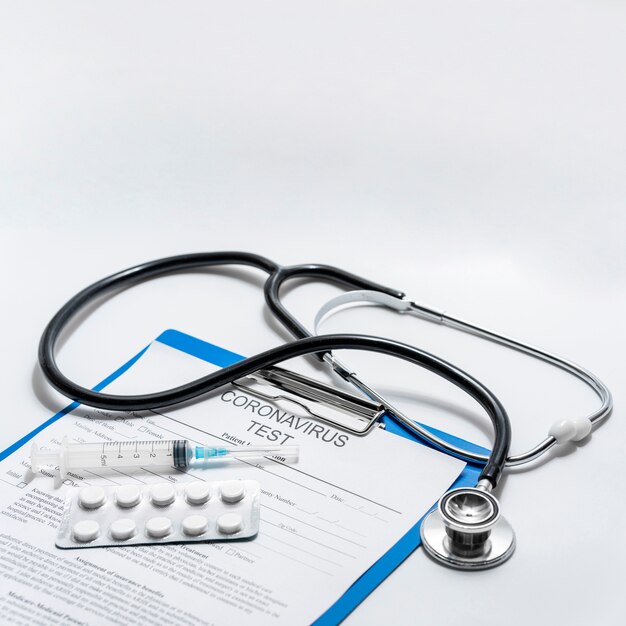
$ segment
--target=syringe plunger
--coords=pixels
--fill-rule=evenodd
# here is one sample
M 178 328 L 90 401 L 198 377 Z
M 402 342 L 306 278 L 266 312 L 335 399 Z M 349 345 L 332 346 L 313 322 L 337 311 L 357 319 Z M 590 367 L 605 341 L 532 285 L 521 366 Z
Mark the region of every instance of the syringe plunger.
M 59 467 L 61 477 L 65 477 L 69 470 L 83 470 L 109 467 L 120 468 L 160 466 L 162 467 L 173 466 L 179 469 L 210 467 L 218 462 L 234 459 L 263 461 L 268 458 L 284 463 L 296 463 L 299 455 L 299 446 L 246 446 L 232 447 L 196 445 L 188 440 L 167 440 L 85 443 L 70 443 L 65 436 L 58 449 L 39 448 L 34 442 L 31 448 L 31 467 L 33 472 L 44 466 Z

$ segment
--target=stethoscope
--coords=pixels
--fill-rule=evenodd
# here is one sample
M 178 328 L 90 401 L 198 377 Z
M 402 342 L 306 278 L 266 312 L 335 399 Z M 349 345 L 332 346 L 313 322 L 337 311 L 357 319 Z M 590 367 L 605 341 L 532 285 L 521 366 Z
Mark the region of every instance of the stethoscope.
M 421 536 L 426 551 L 441 563 L 461 569 L 482 569 L 500 564 L 510 557 L 515 547 L 515 535 L 509 523 L 501 516 L 499 503 L 492 493 L 505 467 L 528 463 L 558 444 L 580 440 L 588 436 L 593 426 L 608 416 L 613 408 L 609 389 L 593 374 L 555 355 L 407 300 L 404 293 L 331 266 L 312 264 L 283 267 L 262 256 L 243 252 L 217 252 L 180 255 L 143 263 L 102 279 L 80 291 L 59 310 L 46 327 L 39 344 L 39 362 L 45 376 L 55 389 L 74 401 L 97 408 L 122 411 L 139 411 L 170 406 L 196 398 L 217 388 L 294 357 L 312 354 L 329 365 L 337 375 L 383 406 L 388 414 L 410 432 L 436 448 L 461 459 L 484 464 L 475 487 L 449 490 L 422 523 Z M 74 383 L 59 370 L 55 357 L 55 346 L 60 333 L 81 310 L 106 294 L 167 274 L 223 265 L 246 265 L 265 271 L 268 275 L 263 288 L 267 306 L 297 340 L 260 353 L 209 375 L 172 389 L 141 395 L 114 395 L 90 390 Z M 559 421 L 552 426 L 547 437 L 532 449 L 520 455 L 510 456 L 511 430 L 510 420 L 502 404 L 486 386 L 459 368 L 436 356 L 412 346 L 386 338 L 351 334 L 316 335 L 323 321 L 342 307 L 373 303 L 403 313 L 408 313 L 482 337 L 522 352 L 570 372 L 591 387 L 601 400 L 601 407 L 586 418 Z M 346 364 L 335 357 L 332 351 L 344 349 L 370 351 L 390 355 L 418 365 L 453 383 L 477 401 L 490 417 L 494 432 L 491 453 L 487 456 L 462 449 L 440 438 L 409 418 L 369 386 Z M 316 315 L 314 331 L 310 331 L 291 314 L 281 301 L 280 291 L 286 280 L 303 277 L 330 282 L 352 290 L 327 302 Z

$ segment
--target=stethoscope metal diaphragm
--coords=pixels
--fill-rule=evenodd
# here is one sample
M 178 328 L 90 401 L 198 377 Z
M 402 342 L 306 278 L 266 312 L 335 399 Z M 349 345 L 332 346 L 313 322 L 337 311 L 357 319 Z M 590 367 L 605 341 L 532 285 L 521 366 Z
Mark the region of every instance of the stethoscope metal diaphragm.
M 421 539 L 427 553 L 433 558 L 443 564 L 458 569 L 471 570 L 486 569 L 501 564 L 511 556 L 515 548 L 515 535 L 511 526 L 500 514 L 500 507 L 496 497 L 481 488 L 461 488 L 449 491 L 440 500 L 437 508 L 430 513 L 424 520 L 421 527 Z

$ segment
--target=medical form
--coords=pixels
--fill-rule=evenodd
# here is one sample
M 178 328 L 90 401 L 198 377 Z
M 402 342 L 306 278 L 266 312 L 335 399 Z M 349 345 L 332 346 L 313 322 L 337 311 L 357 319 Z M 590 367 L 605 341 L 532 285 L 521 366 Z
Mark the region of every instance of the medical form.
M 225 467 L 180 471 L 173 468 L 73 471 L 64 480 L 47 471 L 33 476 L 29 469 L 27 444 L 0 462 L 0 612 L 12 624 L 143 624 L 150 620 L 163 624 L 310 624 L 320 617 L 352 584 L 412 528 L 463 470 L 463 462 L 377 428 L 365 437 L 352 436 L 314 420 L 304 411 L 286 410 L 259 399 L 234 386 L 227 386 L 198 402 L 181 407 L 137 414 L 105 412 L 77 406 L 36 435 L 39 445 L 58 445 L 64 436 L 75 442 L 185 439 L 204 444 L 260 445 L 270 443 L 300 445 L 300 460 L 296 465 L 273 460 L 260 464 L 239 460 Z M 86 485 L 148 484 L 230 479 L 257 480 L 261 485 L 261 522 L 258 536 L 252 541 L 83 549 L 65 552 L 53 547 L 56 531 L 67 490 Z M 105 388 L 112 393 L 135 393 L 178 384 L 215 370 L 215 365 L 156 341 L 119 377 Z

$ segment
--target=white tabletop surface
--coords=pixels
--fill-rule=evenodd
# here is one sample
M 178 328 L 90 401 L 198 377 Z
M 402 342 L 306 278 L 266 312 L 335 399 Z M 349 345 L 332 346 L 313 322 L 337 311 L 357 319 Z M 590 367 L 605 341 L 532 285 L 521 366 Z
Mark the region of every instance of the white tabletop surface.
M 2 3 L 0 10 L 0 219 L 2 447 L 42 421 L 59 402 L 42 381 L 36 364 L 38 339 L 49 317 L 77 290 L 103 276 L 141 261 L 184 252 L 240 249 L 264 254 L 283 264 L 310 262 L 333 264 L 406 291 L 412 298 L 548 348 L 594 370 L 614 392 L 616 408 L 610 420 L 581 445 L 562 448 L 530 471 L 510 472 L 499 491 L 503 511 L 517 532 L 518 550 L 505 566 L 481 573 L 459 573 L 436 565 L 418 550 L 345 620 L 351 626 L 382 624 L 623 624 L 625 539 L 623 530 L 626 433 L 623 389 L 626 304 L 626 5 L 618 2 L 386 2 L 112 2 Z M 231 276 L 199 273 L 157 280 L 106 302 L 69 335 L 58 356 L 63 370 L 83 384 L 94 384 L 162 330 L 172 326 L 249 355 L 286 338 L 264 315 L 258 271 Z M 363 309 L 333 319 L 327 329 L 387 334 L 432 350 L 474 373 L 504 401 L 514 423 L 514 453 L 537 443 L 557 418 L 583 415 L 595 407 L 593 395 L 573 380 L 533 361 L 428 323 Z M 401 390 L 417 417 L 483 444 L 489 441 L 485 417 L 456 391 L 422 374 L 386 361 L 362 360 L 381 388 Z M 289 290 L 286 302 L 307 321 L 331 289 L 318 285 Z

